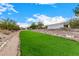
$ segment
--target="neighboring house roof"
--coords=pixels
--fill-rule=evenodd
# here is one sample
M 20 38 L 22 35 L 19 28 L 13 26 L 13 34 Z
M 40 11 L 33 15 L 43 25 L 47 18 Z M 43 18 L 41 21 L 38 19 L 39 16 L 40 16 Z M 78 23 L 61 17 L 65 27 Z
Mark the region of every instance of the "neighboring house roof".
M 65 24 L 65 22 L 61 22 L 63 23 L 58 23 L 47 25 L 49 26 L 54 25 Z

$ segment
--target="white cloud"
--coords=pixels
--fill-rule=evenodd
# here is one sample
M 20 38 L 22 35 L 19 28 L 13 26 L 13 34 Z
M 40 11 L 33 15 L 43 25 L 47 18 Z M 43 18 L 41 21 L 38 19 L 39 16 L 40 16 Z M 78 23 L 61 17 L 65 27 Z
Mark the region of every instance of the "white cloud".
M 50 16 L 36 14 L 32 16 L 36 17 L 34 18 L 36 19 L 32 18 L 34 20 L 31 20 L 31 22 L 36 21 L 34 22 L 39 22 L 39 21 L 44 23 L 44 25 L 48 25 L 57 23 L 61 23 L 66 21 L 66 18 L 65 18 L 61 16 L 49 17 Z M 29 19 L 30 19 L 30 18 L 29 17 Z
M 19 22 L 16 24 L 23 28 L 27 28 L 29 25 L 30 27 L 30 25 L 26 23 L 21 23 Z
M 13 8 L 11 8 L 9 9 L 16 13 L 18 13 L 18 11 L 17 11 Z
M 2 15 L 1 11 L 0 14 L 1 15 Z
M 35 19 L 31 18 L 28 18 L 27 21 L 30 22 L 35 22 Z
M 44 4 L 38 3 L 34 3 L 37 5 L 48 5 L 55 8 L 57 7 L 56 4 L 57 3 L 51 3 L 49 4 L 50 3 L 46 4 L 42 3 Z
M 8 9 L 2 6 L 0 6 L 0 14 L 1 14 L 7 10 Z
M 8 15 L 11 15 L 13 13 L 8 13 Z
M 8 3 L 2 3 L 2 5 L 9 7 L 14 7 L 14 6 Z
M 24 17 L 28 20 L 24 23 L 19 23 L 21 22 L 17 23 L 20 27 L 26 28 L 30 26 L 31 25 L 30 23 L 31 23 L 34 22 L 39 22 L 39 21 L 44 23 L 44 25 L 48 25 L 52 24 L 65 22 L 67 18 L 65 18 L 61 16 L 50 17 L 46 15 L 41 14 L 43 15 L 38 14 L 34 14 L 33 17 L 35 18 L 30 17 L 32 18 Z M 28 25 L 28 22 L 31 22 L 29 23 Z
M 16 13 L 18 13 L 18 11 L 16 11 L 13 5 L 6 3 L 1 3 L 0 6 L 0 13 L 2 14 L 4 12 L 8 11 L 12 11 Z

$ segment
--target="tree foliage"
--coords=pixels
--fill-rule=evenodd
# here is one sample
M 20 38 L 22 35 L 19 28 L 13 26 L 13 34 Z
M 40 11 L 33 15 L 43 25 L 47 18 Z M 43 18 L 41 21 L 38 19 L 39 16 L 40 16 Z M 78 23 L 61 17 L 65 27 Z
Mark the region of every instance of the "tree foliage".
M 79 28 L 79 18 L 73 18 L 75 19 L 71 19 L 69 22 L 71 28 Z
M 36 22 L 33 22 L 30 27 L 32 29 L 36 29 L 37 27 L 38 26 L 34 23 Z
M 70 19 L 69 24 L 71 28 L 79 28 L 79 5 L 77 5 L 73 10 L 76 17 L 77 15 L 77 17 Z
M 79 16 L 79 5 L 77 5 L 73 10 L 73 11 L 75 14 L 75 16 Z
M 11 30 L 19 30 L 20 28 L 16 23 L 14 20 L 8 18 L 6 19 L 1 19 L 0 22 L 0 29 Z
M 38 29 L 42 29 L 44 25 L 42 22 L 38 22 L 37 27 Z
M 37 24 L 34 22 L 33 22 L 30 27 L 32 29 L 42 29 L 44 25 L 42 22 L 37 22 Z

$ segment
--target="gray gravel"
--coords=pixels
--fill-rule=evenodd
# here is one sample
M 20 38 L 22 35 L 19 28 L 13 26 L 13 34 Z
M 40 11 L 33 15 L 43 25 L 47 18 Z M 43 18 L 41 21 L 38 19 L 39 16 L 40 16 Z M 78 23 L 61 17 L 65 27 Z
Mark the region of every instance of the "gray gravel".
M 79 41 L 79 32 L 70 31 L 60 30 L 50 30 L 42 29 L 38 29 L 36 30 L 32 30 L 34 31 L 44 33 L 52 35 L 55 35 L 65 37 L 70 38 L 74 40 Z

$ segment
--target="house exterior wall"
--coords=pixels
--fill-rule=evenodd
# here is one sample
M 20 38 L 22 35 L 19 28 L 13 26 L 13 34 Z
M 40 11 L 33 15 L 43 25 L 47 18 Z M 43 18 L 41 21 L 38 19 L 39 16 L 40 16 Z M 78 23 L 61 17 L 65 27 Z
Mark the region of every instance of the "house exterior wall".
M 64 24 L 51 24 L 53 25 L 48 25 L 47 29 L 59 29 L 64 28 Z

